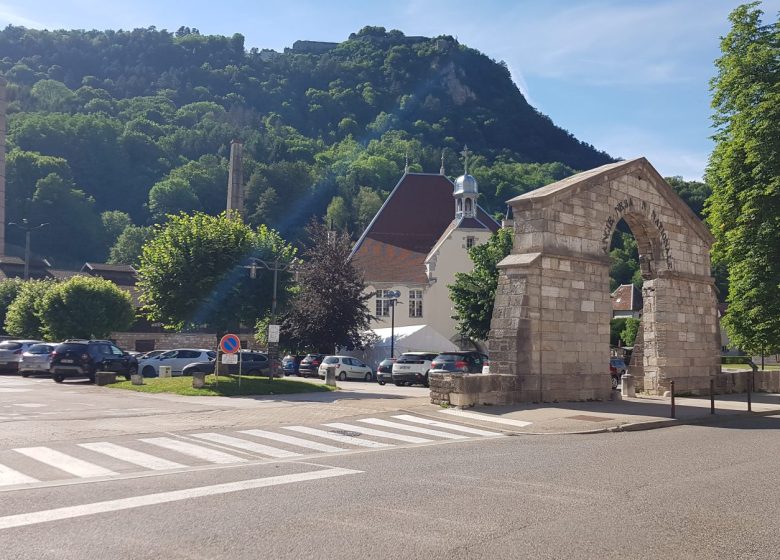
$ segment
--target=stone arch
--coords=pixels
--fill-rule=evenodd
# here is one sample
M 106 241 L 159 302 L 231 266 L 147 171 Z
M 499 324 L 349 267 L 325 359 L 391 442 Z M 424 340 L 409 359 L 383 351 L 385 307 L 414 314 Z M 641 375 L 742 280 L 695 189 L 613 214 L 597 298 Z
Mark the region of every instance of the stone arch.
M 614 229 L 622 217 L 637 238 L 644 281 L 643 353 L 642 364 L 645 391 L 662 395 L 674 379 L 676 391 L 696 393 L 708 391 L 710 377 L 720 371 L 720 349 L 716 294 L 710 270 L 709 248 L 714 240 L 706 227 L 644 158 L 611 164 L 582 173 L 509 200 L 513 210 L 515 238 L 512 253 L 501 262 L 489 342 L 492 373 L 474 384 L 475 402 L 505 402 L 608 399 L 611 391 L 608 372 L 609 348 L 609 320 L 612 314 L 609 287 L 609 247 Z

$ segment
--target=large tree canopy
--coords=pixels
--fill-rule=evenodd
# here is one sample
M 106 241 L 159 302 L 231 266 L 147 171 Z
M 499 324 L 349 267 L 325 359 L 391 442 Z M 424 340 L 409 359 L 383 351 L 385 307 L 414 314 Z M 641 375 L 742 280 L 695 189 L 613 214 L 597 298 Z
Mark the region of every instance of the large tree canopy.
M 716 144 L 708 165 L 706 178 L 713 191 L 707 206 L 708 220 L 716 240 L 713 252 L 714 262 L 727 265 L 729 273 L 728 311 L 723 322 L 733 343 L 747 351 L 760 352 L 780 349 L 780 206 L 780 47 L 778 22 L 763 25 L 757 4 L 748 4 L 735 9 L 730 16 L 732 27 L 721 43 L 722 54 L 717 63 L 718 73 L 712 82 L 715 134 Z
M 228 218 L 224 213 L 216 217 L 197 213 L 191 216 L 184 214 L 173 216 L 165 225 L 157 226 L 154 234 L 143 248 L 139 272 L 139 283 L 144 311 L 151 321 L 163 323 L 167 328 L 176 329 L 206 326 L 218 332 L 244 325 L 250 327 L 270 309 L 272 296 L 272 273 L 262 267 L 257 268 L 255 278 L 251 278 L 247 267 L 252 257 L 270 262 L 277 259 L 287 263 L 295 257 L 295 250 L 274 231 L 262 226 L 254 230 L 240 220 Z M 279 299 L 283 303 L 287 298 L 288 273 L 281 273 Z

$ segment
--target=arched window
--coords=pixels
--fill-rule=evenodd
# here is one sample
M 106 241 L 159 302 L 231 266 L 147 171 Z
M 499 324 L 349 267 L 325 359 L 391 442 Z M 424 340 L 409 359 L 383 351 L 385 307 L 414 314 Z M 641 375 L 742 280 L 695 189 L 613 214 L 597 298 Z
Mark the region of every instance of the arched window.
M 472 212 L 472 200 L 469 198 L 467 198 L 465 202 L 465 211 L 468 215 L 469 214 Z
M 463 211 L 462 202 L 461 198 L 460 200 L 459 198 L 457 201 L 457 212 L 460 213 Z

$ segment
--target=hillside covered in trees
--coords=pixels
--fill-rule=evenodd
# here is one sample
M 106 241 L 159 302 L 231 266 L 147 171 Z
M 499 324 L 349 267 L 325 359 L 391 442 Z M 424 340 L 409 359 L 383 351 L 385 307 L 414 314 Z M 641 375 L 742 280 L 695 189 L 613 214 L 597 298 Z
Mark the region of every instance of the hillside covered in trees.
M 449 37 L 407 37 L 398 31 L 367 27 L 338 44 L 299 42 L 283 53 L 245 48 L 243 36 L 204 36 L 186 27 L 174 33 L 152 28 L 129 31 L 42 31 L 10 26 L 0 32 L 0 71 L 8 81 L 7 221 L 49 222 L 50 226 L 35 233 L 33 251 L 60 266 L 74 266 L 88 259 L 131 261 L 148 228 L 171 212 L 201 210 L 212 214 L 224 210 L 230 140 L 244 140 L 248 222 L 268 224 L 290 239 L 311 216 L 327 214 L 333 224 L 356 234 L 365 226 L 402 174 L 407 153 L 411 170 L 437 172 L 443 151 L 447 173 L 454 177 L 463 169 L 458 154 L 465 143 L 476 153 L 469 170 L 480 180 L 481 204 L 492 212 L 504 212 L 504 200 L 575 172 L 612 161 L 611 157 L 576 139 L 528 104 L 511 79 L 507 67 Z M 22 243 L 20 231 L 8 229 L 9 245 Z

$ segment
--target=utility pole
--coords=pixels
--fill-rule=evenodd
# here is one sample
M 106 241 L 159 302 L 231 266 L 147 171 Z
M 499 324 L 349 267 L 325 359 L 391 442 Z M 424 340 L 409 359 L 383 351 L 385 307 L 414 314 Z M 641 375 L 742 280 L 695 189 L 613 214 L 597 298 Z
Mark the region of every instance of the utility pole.
M 24 280 L 29 280 L 29 271 L 31 247 L 31 232 L 42 228 L 50 224 L 47 223 L 43 223 L 36 226 L 30 226 L 27 219 L 25 218 L 21 220 L 21 224 L 13 222 L 11 222 L 7 225 L 16 227 L 25 232 L 25 245 L 24 268 Z

